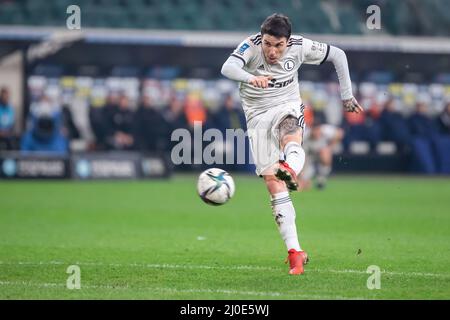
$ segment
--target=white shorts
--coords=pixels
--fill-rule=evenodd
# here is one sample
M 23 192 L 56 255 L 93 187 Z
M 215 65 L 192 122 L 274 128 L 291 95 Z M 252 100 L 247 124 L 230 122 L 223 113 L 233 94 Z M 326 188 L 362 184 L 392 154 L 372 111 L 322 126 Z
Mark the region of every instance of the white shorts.
M 272 108 L 264 113 L 254 117 L 247 123 L 248 135 L 250 143 L 250 147 L 255 165 L 256 165 L 256 174 L 261 176 L 264 175 L 273 175 L 275 166 L 280 160 L 284 160 L 284 154 L 280 147 L 279 126 L 280 122 L 288 116 L 290 115 L 298 119 L 298 126 L 304 129 L 304 119 L 303 114 L 304 106 L 298 102 L 290 102 Z

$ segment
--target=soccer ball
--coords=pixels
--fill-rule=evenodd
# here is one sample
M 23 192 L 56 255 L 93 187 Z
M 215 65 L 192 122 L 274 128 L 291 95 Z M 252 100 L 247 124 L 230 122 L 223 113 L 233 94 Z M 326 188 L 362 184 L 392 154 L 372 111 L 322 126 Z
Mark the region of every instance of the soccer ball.
M 211 168 L 201 173 L 198 179 L 197 187 L 197 191 L 200 197 L 205 203 L 216 206 L 225 204 L 234 194 L 235 188 L 234 180 L 229 173 L 221 169 L 215 168 Z

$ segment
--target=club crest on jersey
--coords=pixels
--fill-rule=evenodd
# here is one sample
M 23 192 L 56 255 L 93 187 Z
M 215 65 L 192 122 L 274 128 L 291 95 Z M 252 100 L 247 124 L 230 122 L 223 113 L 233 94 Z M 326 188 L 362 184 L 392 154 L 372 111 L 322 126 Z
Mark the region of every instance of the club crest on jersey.
M 249 48 L 249 45 L 246 43 L 245 43 L 239 48 L 238 53 L 241 55 L 243 55 L 245 51 L 245 50 Z
M 294 69 L 295 65 L 295 61 L 293 59 L 289 59 L 284 63 L 283 67 L 285 71 L 290 71 Z

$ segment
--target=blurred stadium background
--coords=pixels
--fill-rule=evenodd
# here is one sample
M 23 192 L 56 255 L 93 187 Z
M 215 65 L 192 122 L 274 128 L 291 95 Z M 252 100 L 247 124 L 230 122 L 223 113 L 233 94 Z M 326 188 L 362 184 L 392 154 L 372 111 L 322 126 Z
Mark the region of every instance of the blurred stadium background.
M 245 127 L 241 112 L 235 83 L 220 76 L 220 67 L 233 48 L 247 35 L 257 31 L 264 18 L 274 11 L 290 13 L 295 33 L 342 47 L 348 55 L 356 96 L 368 111 L 362 116 L 343 116 L 335 73 L 331 63 L 320 67 L 303 66 L 300 72 L 302 97 L 318 119 L 346 129 L 344 140 L 335 149 L 334 171 L 403 172 L 434 174 L 450 174 L 449 113 L 450 89 L 449 34 L 448 1 L 343 1 L 288 0 L 277 3 L 270 1 L 196 0 L 192 1 L 174 0 L 163 1 L 143 0 L 128 1 L 116 0 L 48 1 L 2 0 L 0 14 L 0 85 L 9 91 L 10 100 L 3 102 L 14 111 L 14 119 L 3 110 L 1 150 L 53 151 L 64 157 L 89 152 L 119 150 L 134 151 L 143 154 L 169 154 L 171 145 L 170 134 L 174 128 L 191 126 L 194 121 L 201 121 L 207 128 Z M 379 5 L 382 16 L 382 29 L 370 30 L 366 27 L 367 7 L 372 4 Z M 81 8 L 81 30 L 67 30 L 66 21 L 70 15 L 65 11 L 73 3 Z M 14 165 L 8 161 L 1 172 L 4 177 L 15 174 Z M 175 170 L 200 170 L 201 166 L 179 166 Z M 229 170 L 253 171 L 251 166 L 237 166 Z M 115 134 L 120 131 L 128 135 L 118 144 Z M 156 171 L 166 170 L 153 158 Z M 113 117 L 117 113 L 124 118 L 118 122 Z
M 1 298 L 231 298 L 448 298 L 449 233 L 450 109 L 450 0 L 275 0 L 0 0 L 0 179 L 0 238 Z M 194 121 L 201 121 L 205 128 L 245 128 L 236 83 L 221 77 L 220 68 L 233 49 L 247 36 L 258 31 L 264 18 L 274 12 L 286 13 L 292 20 L 294 33 L 343 48 L 347 54 L 356 97 L 367 111 L 361 115 L 343 115 L 334 65 L 302 66 L 299 72 L 301 93 L 308 109 L 309 125 L 328 123 L 343 129 L 345 137 L 334 147 L 333 178 L 326 193 L 310 192 L 294 197 L 301 214 L 301 237 L 314 262 L 299 294 L 296 280 L 287 281 L 282 263 L 284 249 L 270 217 L 268 202 L 247 199 L 267 199 L 266 191 L 255 175 L 251 164 L 224 166 L 237 180 L 236 196 L 227 206 L 212 209 L 200 202 L 195 193 L 196 174 L 208 165 L 173 165 L 170 159 L 172 130 L 182 127 L 192 131 Z M 77 296 L 64 289 L 65 273 L 60 268 L 79 261 L 90 287 Z M 383 281 L 384 291 L 367 291 L 365 268 L 374 262 L 391 271 Z M 72 15 L 65 10 L 72 4 L 81 8 L 81 30 L 67 30 L 66 21 Z M 381 29 L 369 30 L 366 25 L 370 4 L 381 8 Z M 94 183 L 7 181 L 19 179 L 115 179 Z M 115 182 L 122 178 L 129 180 L 147 178 L 146 182 Z M 386 173 L 391 176 L 366 177 L 373 173 Z M 439 176 L 423 180 L 422 175 Z M 167 181 L 161 178 L 176 175 Z

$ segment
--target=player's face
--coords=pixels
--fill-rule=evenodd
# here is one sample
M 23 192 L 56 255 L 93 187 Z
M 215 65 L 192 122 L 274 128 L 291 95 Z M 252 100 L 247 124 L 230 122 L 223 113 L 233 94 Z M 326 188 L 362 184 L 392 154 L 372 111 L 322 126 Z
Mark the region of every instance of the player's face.
M 272 35 L 264 34 L 262 38 L 262 47 L 265 59 L 269 64 L 273 64 L 277 63 L 282 56 L 287 46 L 288 39 L 285 37 L 278 38 Z

